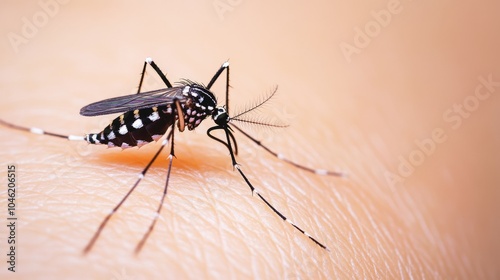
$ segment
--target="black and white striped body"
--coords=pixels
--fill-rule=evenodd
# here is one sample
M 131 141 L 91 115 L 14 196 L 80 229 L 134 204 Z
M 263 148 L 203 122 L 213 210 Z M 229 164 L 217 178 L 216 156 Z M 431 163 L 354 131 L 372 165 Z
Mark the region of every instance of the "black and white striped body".
M 88 134 L 84 137 L 89 144 L 104 144 L 110 147 L 118 147 L 125 148 L 144 145 L 163 136 L 168 128 L 177 120 L 181 114 L 184 118 L 184 122 L 188 130 L 192 130 L 200 124 L 207 116 L 212 114 L 216 106 L 216 100 L 213 94 L 208 90 L 202 86 L 194 83 L 190 83 L 177 88 L 178 92 L 176 99 L 180 103 L 182 114 L 178 113 L 174 102 L 163 105 L 147 108 L 138 109 L 124 113 L 116 118 L 105 128 L 101 132 Z

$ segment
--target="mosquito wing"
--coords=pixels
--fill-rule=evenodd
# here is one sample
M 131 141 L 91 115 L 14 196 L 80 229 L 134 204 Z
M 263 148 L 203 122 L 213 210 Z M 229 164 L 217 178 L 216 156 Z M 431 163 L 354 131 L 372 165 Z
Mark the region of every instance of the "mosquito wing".
M 95 116 L 132 111 L 138 109 L 149 108 L 173 103 L 175 99 L 179 100 L 181 102 L 185 102 L 185 97 L 182 93 L 183 86 L 174 87 L 145 92 L 141 93 L 128 95 L 107 99 L 93 103 L 92 103 L 80 109 L 80 114 L 84 116 Z

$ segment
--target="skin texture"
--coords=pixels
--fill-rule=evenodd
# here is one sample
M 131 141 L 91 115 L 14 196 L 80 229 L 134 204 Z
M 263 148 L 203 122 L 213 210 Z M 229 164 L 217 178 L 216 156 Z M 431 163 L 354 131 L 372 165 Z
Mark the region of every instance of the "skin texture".
M 240 149 L 238 160 L 247 176 L 274 206 L 331 249 L 327 253 L 275 215 L 248 188 L 232 166 L 226 148 L 204 135 L 213 122 L 209 118 L 194 132 L 175 133 L 175 160 L 167 196 L 156 227 L 139 256 L 132 252 L 152 220 L 162 192 L 168 164 L 166 151 L 160 156 L 136 191 L 111 220 L 91 252 L 85 256 L 81 253 L 102 219 L 122 198 L 159 147 L 158 143 L 123 151 L 27 133 L 0 127 L 0 157 L 4 171 L 9 163 L 17 164 L 18 262 L 15 273 L 8 272 L 5 261 L 0 264 L 0 278 L 19 279 L 51 278 L 92 279 L 225 278 L 302 279 L 419 278 L 444 279 L 499 279 L 499 174 L 499 86 L 482 87 L 479 98 L 473 96 L 482 79 L 500 81 L 498 27 L 498 2 L 490 1 L 479 6 L 445 3 L 378 1 L 362 4 L 334 2 L 312 4 L 231 2 L 226 11 L 217 11 L 209 0 L 195 9 L 187 3 L 147 6 L 136 1 L 114 5 L 106 3 L 59 3 L 55 12 L 19 45 L 10 43 L 11 33 L 22 34 L 24 22 L 44 10 L 39 3 L 12 1 L 2 11 L 4 41 L 1 46 L 0 118 L 21 125 L 38 127 L 54 132 L 80 135 L 101 130 L 114 116 L 88 118 L 77 115 L 80 107 L 95 101 L 134 92 L 144 58 L 151 55 L 173 83 L 184 77 L 206 84 L 224 60 L 231 60 L 231 112 L 240 111 L 278 84 L 278 97 L 253 117 L 273 121 L 275 117 L 291 125 L 287 130 L 241 126 L 278 152 L 309 167 L 348 171 L 349 178 L 319 176 L 298 170 L 278 160 L 235 132 Z M 365 41 L 356 33 L 384 15 L 391 14 Z M 163 86 L 150 69 L 146 82 L 147 90 Z M 6 187 L 0 191 L 1 220 L 6 223 Z M 225 100 L 222 79 L 213 88 L 221 103 Z M 342 42 L 357 48 L 350 56 L 342 51 Z M 0 242 L 6 243 L 6 225 L 0 227 Z

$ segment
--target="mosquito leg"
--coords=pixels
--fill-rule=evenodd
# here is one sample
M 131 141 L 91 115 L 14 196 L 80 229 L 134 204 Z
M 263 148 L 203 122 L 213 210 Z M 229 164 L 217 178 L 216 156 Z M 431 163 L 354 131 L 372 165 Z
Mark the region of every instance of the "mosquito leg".
M 169 157 L 169 162 L 166 180 L 162 196 L 152 222 L 149 227 L 147 231 L 143 236 L 143 237 L 136 247 L 135 250 L 135 254 L 138 254 L 140 252 L 146 241 L 152 232 L 160 215 L 161 210 L 166 196 L 172 167 L 173 157 L 175 157 L 174 150 L 174 128 L 173 126 L 171 133 L 171 149 Z
M 229 147 L 227 143 L 217 137 L 212 135 L 211 132 L 214 130 L 218 129 L 222 129 L 222 128 L 218 126 L 216 126 L 209 128 L 207 131 L 207 135 L 214 140 L 224 145 L 229 149 Z M 238 155 L 238 149 L 236 140 L 233 134 L 231 133 L 229 134 L 233 142 L 235 147 L 234 152 L 235 155 Z
M 229 131 L 227 127 L 223 128 L 226 133 L 226 137 L 229 149 L 233 163 L 233 165 L 238 171 L 249 187 L 253 195 L 257 195 L 270 209 L 284 221 L 290 224 L 296 229 L 306 236 L 319 246 L 325 250 L 330 251 L 327 247 L 302 229 L 285 216 L 267 201 L 254 187 L 246 176 L 241 169 L 239 165 L 235 160 L 233 153 L 229 136 Z
M 141 76 L 138 87 L 137 94 L 141 93 L 141 90 L 144 78 L 146 71 L 147 63 L 148 65 L 147 61 L 144 61 L 141 73 Z
M 238 164 L 234 165 L 252 191 L 252 194 L 257 194 L 258 197 L 270 208 L 284 221 L 289 223 L 290 224 L 299 231 L 310 239 L 319 246 L 324 249 L 328 251 L 330 251 L 326 246 L 313 237 L 298 226 L 285 216 L 281 213 L 274 207 L 256 190 L 242 171 L 239 165 Z
M 232 126 L 256 144 L 277 158 L 290 164 L 300 169 L 319 175 L 328 175 L 333 176 L 346 177 L 346 174 L 345 174 L 341 172 L 331 171 L 323 169 L 314 169 L 294 162 L 285 158 L 282 154 L 274 152 L 264 145 L 258 140 L 251 136 L 240 128 L 236 126 L 233 124 L 231 124 Z
M 224 70 L 227 69 L 226 74 L 226 101 L 225 105 L 228 112 L 230 111 L 228 110 L 229 104 L 229 62 L 228 61 L 224 62 L 216 73 L 212 78 L 208 84 L 206 89 L 210 89 L 215 82 Z
M 85 137 L 83 136 L 71 135 L 65 135 L 49 132 L 39 128 L 33 127 L 30 128 L 16 125 L 8 122 L 6 122 L 0 119 L 0 124 L 9 127 L 13 129 L 30 132 L 35 134 L 42 135 L 46 135 L 55 137 L 62 138 L 73 141 L 85 141 Z
M 170 88 L 173 86 L 157 65 L 153 60 L 153 59 L 149 57 L 147 58 L 146 58 L 142 69 L 141 76 L 138 88 L 137 94 L 140 94 L 146 70 L 147 65 L 149 64 L 156 72 L 160 77 L 169 89 Z
M 159 155 L 165 146 L 169 141 L 171 136 L 173 135 L 173 131 L 174 127 L 172 126 L 171 130 L 159 149 L 144 169 L 140 172 L 136 181 L 132 187 L 122 199 L 105 218 L 101 223 L 91 239 L 87 245 L 84 249 L 84 254 L 88 253 L 92 248 L 95 243 L 106 225 L 110 219 L 126 200 L 129 196 L 135 189 L 141 181 L 145 176 L 148 170 L 153 163 Z

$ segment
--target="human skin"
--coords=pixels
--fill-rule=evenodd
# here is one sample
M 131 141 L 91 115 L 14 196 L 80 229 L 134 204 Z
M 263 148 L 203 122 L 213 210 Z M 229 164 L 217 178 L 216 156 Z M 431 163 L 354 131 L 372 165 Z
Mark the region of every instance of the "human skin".
M 206 84 L 221 64 L 228 58 L 231 64 L 231 109 L 233 113 L 278 86 L 278 97 L 258 113 L 291 124 L 286 130 L 242 126 L 273 150 L 310 167 L 346 171 L 348 178 L 312 175 L 279 161 L 236 132 L 240 151 L 238 161 L 254 186 L 281 212 L 331 249 L 328 253 L 278 217 L 255 196 L 233 168 L 226 148 L 204 135 L 213 122 L 210 118 L 194 131 L 175 133 L 175 157 L 166 199 L 156 227 L 140 253 L 135 256 L 134 249 L 151 222 L 160 199 L 167 171 L 168 149 L 158 159 L 134 193 L 108 223 L 92 250 L 84 256 L 83 250 L 105 216 L 122 199 L 161 143 L 119 151 L 0 127 L 2 169 L 15 162 L 18 172 L 18 256 L 17 273 L 10 273 L 4 261 L 0 267 L 0 278 L 19 279 L 54 278 L 88 279 L 229 278 L 300 279 L 419 278 L 498 279 L 499 191 L 498 158 L 500 87 L 482 88 L 477 107 L 468 111 L 463 101 L 472 100 L 481 78 L 500 81 L 498 51 L 500 43 L 493 38 L 499 23 L 495 13 L 499 8 L 496 2 L 480 7 L 412 2 L 401 2 L 402 10 L 357 54 L 348 57 L 340 51 L 340 42 L 353 43 L 355 26 L 362 27 L 372 19 L 370 13 L 388 6 L 387 0 L 365 7 L 336 3 L 309 5 L 284 3 L 258 4 L 244 2 L 220 17 L 211 5 L 194 10 L 182 3 L 153 7 L 137 3 L 119 5 L 70 2 L 61 6 L 57 14 L 16 52 L 7 39 L 2 46 L 0 118 L 19 125 L 39 127 L 52 132 L 81 135 L 101 130 L 115 115 L 92 118 L 78 116 L 79 108 L 91 102 L 134 92 L 144 58 L 151 55 L 173 83 L 184 77 Z M 6 23 L 1 33 L 21 32 L 22 17 L 30 18 L 41 8 L 35 4 L 13 2 L 1 15 Z M 147 88 L 152 89 L 162 86 L 149 69 Z M 213 88 L 221 103 L 225 102 L 222 79 Z M 6 226 L 0 226 L 0 237 L 6 241 Z M 2 202 L 6 199 L 5 187 L 0 193 Z

